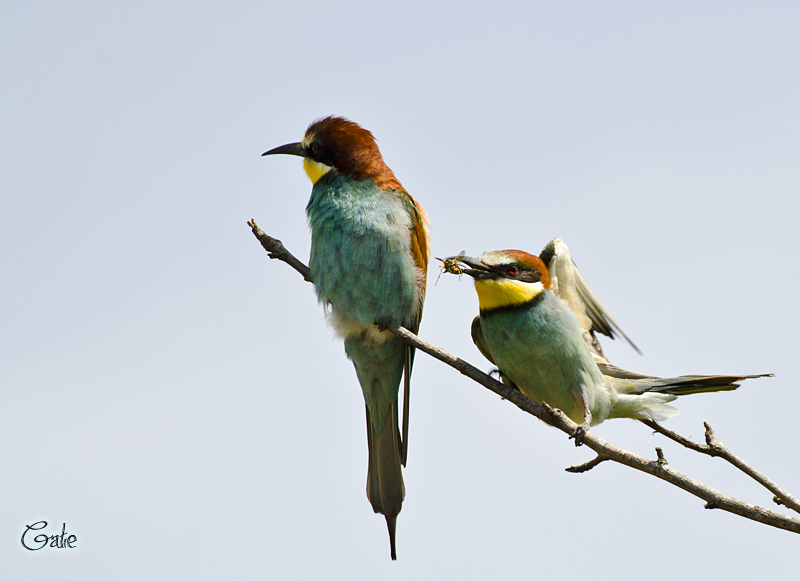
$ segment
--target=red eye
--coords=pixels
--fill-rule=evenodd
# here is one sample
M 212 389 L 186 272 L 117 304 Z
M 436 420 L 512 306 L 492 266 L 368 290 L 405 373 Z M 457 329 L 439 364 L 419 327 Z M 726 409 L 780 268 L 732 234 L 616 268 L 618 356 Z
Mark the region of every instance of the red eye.
M 508 273 L 512 275 L 516 275 L 519 271 L 518 267 L 514 265 L 513 265 L 507 268 Z

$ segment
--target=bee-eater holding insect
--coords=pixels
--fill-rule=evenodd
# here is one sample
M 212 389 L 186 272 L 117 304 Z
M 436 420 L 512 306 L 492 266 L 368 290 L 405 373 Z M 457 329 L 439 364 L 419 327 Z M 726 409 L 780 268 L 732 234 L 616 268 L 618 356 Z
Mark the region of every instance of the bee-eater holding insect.
M 641 352 L 614 320 L 595 292 L 581 273 L 572 259 L 568 248 L 561 238 L 555 238 L 548 243 L 539 255 L 549 274 L 550 282 L 550 291 L 568 304 L 578 318 L 581 327 L 582 335 L 596 362 L 612 368 L 605 357 L 597 337 L 597 332 L 613 339 L 622 336 L 637 353 Z M 455 274 L 459 274 L 465 271 L 457 264 L 460 258 L 465 257 L 464 253 L 444 260 L 443 270 Z M 483 353 L 490 361 L 491 357 Z
M 314 186 L 306 210 L 312 236 L 309 267 L 319 301 L 329 311 L 331 324 L 344 341 L 346 354 L 353 362 L 366 404 L 368 450 L 367 495 L 375 512 L 385 514 L 390 538 L 391 558 L 396 560 L 395 527 L 405 493 L 401 469 L 406 464 L 408 428 L 409 390 L 414 351 L 389 331 L 381 330 L 377 324 L 392 321 L 417 333 L 422 313 L 429 256 L 429 237 L 426 226 L 427 220 L 421 207 L 407 192 L 384 161 L 372 134 L 355 123 L 340 117 L 328 117 L 310 124 L 301 142 L 280 146 L 262 154 L 288 154 L 302 157 L 305 171 Z M 398 422 L 399 386 L 404 377 L 403 425 Z
M 610 418 L 626 418 L 661 420 L 674 416 L 679 410 L 666 404 L 680 395 L 736 389 L 739 381 L 765 375 L 722 376 L 689 376 L 658 378 L 628 372 L 598 361 L 587 343 L 581 321 L 570 303 L 555 294 L 548 270 L 541 258 L 518 250 L 484 252 L 477 259 L 461 255 L 444 260 L 447 272 L 469 275 L 474 278 L 479 301 L 480 315 L 473 320 L 472 339 L 483 355 L 499 368 L 502 377 L 529 397 L 561 410 L 580 426 L 578 436 L 590 427 Z M 459 262 L 470 268 L 459 267 Z

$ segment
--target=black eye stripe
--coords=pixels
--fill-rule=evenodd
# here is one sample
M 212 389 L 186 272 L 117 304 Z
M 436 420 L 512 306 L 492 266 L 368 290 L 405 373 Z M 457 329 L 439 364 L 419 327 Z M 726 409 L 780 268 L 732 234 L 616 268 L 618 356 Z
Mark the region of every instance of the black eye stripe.
M 538 282 L 542 279 L 540 271 L 536 268 L 521 267 L 516 264 L 506 264 L 495 267 L 496 271 L 499 275 L 523 282 L 530 283 Z

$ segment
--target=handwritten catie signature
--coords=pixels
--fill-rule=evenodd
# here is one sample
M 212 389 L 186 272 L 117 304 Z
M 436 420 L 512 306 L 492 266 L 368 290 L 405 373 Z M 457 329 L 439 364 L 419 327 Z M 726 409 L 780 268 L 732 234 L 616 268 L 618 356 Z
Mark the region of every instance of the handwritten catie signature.
M 66 526 L 64 522 L 62 525 L 62 534 L 56 535 L 37 534 L 32 540 L 28 537 L 26 542 L 26 536 L 33 531 L 38 531 L 43 529 L 49 524 L 45 521 L 39 521 L 30 525 L 26 525 L 26 531 L 22 534 L 21 543 L 27 549 L 33 551 L 39 550 L 47 546 L 54 548 L 76 548 L 75 543 L 77 543 L 77 535 L 66 533 Z M 39 546 L 31 546 L 37 544 Z

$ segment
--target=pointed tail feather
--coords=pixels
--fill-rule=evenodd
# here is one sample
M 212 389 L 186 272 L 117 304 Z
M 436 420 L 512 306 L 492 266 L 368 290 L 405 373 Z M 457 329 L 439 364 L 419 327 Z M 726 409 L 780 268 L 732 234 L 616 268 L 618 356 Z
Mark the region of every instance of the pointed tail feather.
M 610 418 L 620 418 L 649 419 L 655 421 L 661 421 L 677 415 L 680 411 L 666 403 L 675 400 L 678 396 L 738 389 L 740 380 L 772 376 L 772 374 L 733 376 L 720 375 L 710 376 L 684 376 L 669 378 L 661 378 L 641 376 L 610 366 L 605 366 L 612 371 L 617 370 L 616 374 L 604 376 L 618 394 L 618 398 L 608 416 Z
M 742 380 L 773 376 L 771 374 L 763 374 L 759 375 L 751 375 L 735 376 L 723 375 L 703 376 L 699 375 L 668 378 L 663 378 L 652 381 L 650 386 L 642 390 L 642 392 L 655 392 L 680 396 L 701 393 L 708 393 L 720 391 L 734 390 L 738 388 Z
M 390 552 L 392 560 L 396 560 L 396 550 L 395 535 L 396 527 L 397 515 L 385 515 L 388 530 L 390 538 Z
M 374 511 L 385 515 L 390 538 L 391 558 L 396 559 L 395 529 L 397 516 L 400 512 L 405 494 L 404 484 L 401 471 L 401 453 L 400 436 L 398 428 L 398 417 L 397 402 L 389 408 L 381 433 L 374 428 L 367 409 L 367 422 L 369 457 L 367 487 L 367 494 Z

